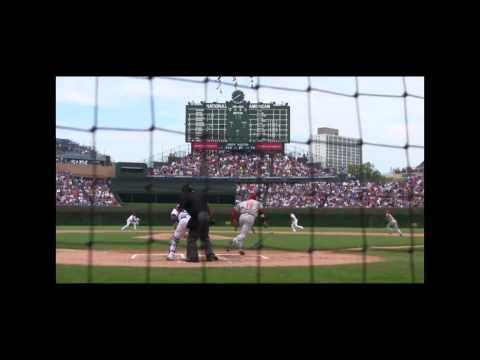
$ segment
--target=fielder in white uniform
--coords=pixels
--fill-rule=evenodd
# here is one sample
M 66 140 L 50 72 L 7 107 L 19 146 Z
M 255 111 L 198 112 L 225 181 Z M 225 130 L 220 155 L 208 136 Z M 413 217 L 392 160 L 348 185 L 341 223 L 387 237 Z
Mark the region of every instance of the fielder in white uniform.
M 176 250 L 177 244 L 185 235 L 187 231 L 187 226 L 189 221 L 191 217 L 186 210 L 181 209 L 177 204 L 177 207 L 172 210 L 171 215 L 171 219 L 175 227 L 175 231 L 170 241 L 169 252 L 167 256 L 167 260 L 176 260 Z
M 400 229 L 399 229 L 397 221 L 388 210 L 387 210 L 385 215 L 388 222 L 387 227 L 388 232 L 389 230 L 390 236 L 395 230 L 400 236 L 404 236 L 403 235 Z
M 257 216 L 261 213 L 263 213 L 263 207 L 261 203 L 256 200 L 256 194 L 249 194 L 248 200 L 241 202 L 234 207 L 235 211 L 238 221 L 240 229 L 240 233 L 232 241 L 232 246 L 238 248 L 241 255 L 245 255 L 244 248 L 244 241 L 246 237 L 251 230 L 255 222 Z
M 126 225 L 121 228 L 121 231 L 123 231 L 129 227 L 131 225 L 133 225 L 134 229 L 136 229 L 136 226 L 139 224 L 140 218 L 137 217 L 133 214 L 131 214 L 127 219 Z
M 302 226 L 298 225 L 298 220 L 295 215 L 296 214 L 292 213 L 290 214 L 291 224 L 291 228 L 293 232 L 296 232 L 298 228 L 299 229 L 303 230 L 305 228 Z

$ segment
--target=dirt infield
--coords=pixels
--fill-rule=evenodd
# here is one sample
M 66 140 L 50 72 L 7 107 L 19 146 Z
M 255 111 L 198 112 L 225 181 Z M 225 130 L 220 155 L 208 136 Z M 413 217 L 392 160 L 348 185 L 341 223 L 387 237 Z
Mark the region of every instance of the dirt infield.
M 170 240 L 172 236 L 172 232 L 159 232 L 152 235 L 153 240 Z M 210 239 L 213 240 L 230 240 L 232 239 L 231 235 L 230 237 L 220 235 L 210 234 Z M 149 235 L 144 235 L 146 236 L 142 236 L 134 237 L 137 239 L 145 239 L 143 240 L 149 239 Z
M 331 251 L 315 251 L 310 258 L 310 253 L 286 251 L 266 250 L 259 253 L 255 251 L 247 251 L 246 255 L 240 256 L 237 251 L 217 253 L 220 261 L 210 262 L 204 262 L 204 255 L 200 255 L 201 263 L 189 263 L 184 261 L 185 253 L 177 253 L 177 260 L 173 261 L 166 261 L 166 253 L 158 252 L 152 252 L 150 255 L 150 267 L 157 267 L 182 268 L 197 268 L 202 266 L 211 267 L 255 267 L 259 265 L 265 267 L 319 266 L 362 263 L 364 257 L 358 254 L 338 253 Z M 92 255 L 92 265 L 97 266 L 118 266 L 141 267 L 147 266 L 147 253 L 143 250 L 106 251 L 100 250 L 94 250 Z M 88 265 L 88 250 L 56 249 L 56 264 L 65 264 Z M 366 256 L 366 262 L 376 262 L 383 261 L 382 257 L 374 256 Z

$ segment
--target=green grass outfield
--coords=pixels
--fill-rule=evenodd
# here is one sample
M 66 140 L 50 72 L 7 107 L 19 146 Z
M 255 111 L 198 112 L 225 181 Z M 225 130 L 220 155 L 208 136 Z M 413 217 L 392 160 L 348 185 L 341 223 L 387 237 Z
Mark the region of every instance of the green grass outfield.
M 178 268 L 150 268 L 150 283 L 200 283 L 204 280 L 208 283 L 256 283 L 258 274 L 261 283 L 308 283 L 312 282 L 319 283 L 362 283 L 363 264 L 348 265 L 318 266 L 312 268 L 306 267 L 276 267 L 214 268 L 196 269 Z M 375 233 L 380 236 L 367 236 L 368 255 L 380 256 L 384 258 L 383 262 L 367 264 L 367 283 L 411 283 L 412 279 L 411 265 L 413 260 L 416 282 L 424 283 L 424 254 L 423 247 L 415 249 L 413 255 L 406 249 L 371 249 L 377 246 L 407 246 L 411 245 L 410 228 L 403 229 L 404 237 L 388 236 L 383 228 L 367 228 L 367 233 Z M 307 251 L 311 247 L 317 250 L 337 250 L 362 247 L 363 236 L 325 235 L 320 232 L 361 232 L 362 228 L 316 228 L 313 237 L 311 229 L 306 227 L 303 232 L 292 233 L 288 227 L 273 227 L 261 232 L 265 249 Z M 137 236 L 148 235 L 149 229 L 143 226 L 123 232 L 119 231 L 123 223 L 118 226 L 99 226 L 94 228 L 94 249 L 130 249 L 147 250 L 147 240 L 136 239 Z M 92 281 L 96 283 L 145 283 L 147 268 L 141 268 L 114 266 L 94 266 L 92 270 Z M 56 248 L 85 249 L 90 238 L 88 226 L 57 226 L 57 230 L 80 231 L 82 233 L 56 233 Z M 87 266 L 75 265 L 56 265 L 56 283 L 87 283 Z M 212 226 L 210 234 L 232 237 L 236 234 L 231 226 Z M 168 247 L 168 241 L 155 241 L 152 245 L 153 250 L 165 252 Z M 259 240 L 259 229 L 256 234 L 250 234 L 245 243 L 247 248 Z M 216 240 L 212 242 L 216 249 L 223 250 L 229 240 Z M 172 227 L 153 227 L 154 232 L 172 232 Z M 424 245 L 424 237 L 413 237 L 413 245 Z M 179 250 L 185 251 L 185 241 L 180 241 Z M 414 233 L 422 233 L 423 229 L 416 228 Z

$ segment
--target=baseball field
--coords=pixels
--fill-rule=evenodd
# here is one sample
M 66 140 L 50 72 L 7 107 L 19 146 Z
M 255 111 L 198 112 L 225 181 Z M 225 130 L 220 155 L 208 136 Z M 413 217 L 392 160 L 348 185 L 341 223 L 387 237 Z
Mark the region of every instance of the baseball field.
M 357 228 L 305 227 L 303 231 L 294 232 L 287 226 L 281 227 L 255 228 L 255 233 L 250 234 L 245 243 L 247 250 L 243 256 L 234 250 L 226 251 L 230 241 L 236 234 L 232 226 L 224 225 L 211 227 L 210 233 L 214 248 L 220 260 L 214 262 L 186 263 L 184 259 L 186 241 L 182 239 L 177 250 L 177 260 L 169 262 L 165 259 L 172 230 L 172 226 L 153 226 L 151 240 L 149 227 L 141 226 L 120 231 L 122 224 L 116 226 L 94 226 L 92 243 L 90 226 L 56 226 L 56 283 L 252 283 L 424 283 L 424 228 L 402 228 L 405 236 L 389 235 L 384 228 Z M 262 249 L 248 249 L 261 240 Z M 361 251 L 366 245 L 366 251 Z

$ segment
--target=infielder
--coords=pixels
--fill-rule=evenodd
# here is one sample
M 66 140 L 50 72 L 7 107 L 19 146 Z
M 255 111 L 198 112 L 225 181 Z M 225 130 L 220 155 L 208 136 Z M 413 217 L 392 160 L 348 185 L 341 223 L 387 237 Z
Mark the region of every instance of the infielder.
M 298 225 L 298 220 L 295 215 L 294 213 L 290 213 L 291 224 L 291 228 L 293 232 L 296 232 L 298 228 L 299 229 L 303 230 L 305 228 L 302 226 Z
M 176 250 L 177 244 L 185 235 L 188 229 L 187 230 L 188 223 L 191 217 L 186 210 L 181 209 L 178 204 L 177 207 L 172 210 L 171 215 L 171 219 L 173 226 L 174 224 L 175 231 L 170 241 L 169 252 L 167 256 L 167 260 L 176 260 Z
M 235 206 L 234 210 L 234 216 L 232 220 L 236 224 L 237 220 L 240 228 L 240 234 L 235 237 L 232 241 L 232 246 L 238 248 L 240 255 L 244 255 L 244 241 L 246 237 L 251 230 L 253 226 L 258 215 L 264 212 L 262 204 L 256 200 L 256 194 L 253 193 L 248 196 L 248 200 L 241 202 Z
M 140 218 L 137 217 L 133 214 L 131 214 L 127 219 L 126 225 L 121 228 L 121 231 L 123 231 L 129 227 L 131 225 L 133 225 L 134 229 L 136 229 L 136 226 L 139 224 Z
M 389 210 L 387 210 L 385 216 L 388 222 L 387 227 L 388 232 L 389 230 L 390 235 L 392 235 L 393 231 L 396 231 L 400 236 L 404 236 L 398 226 L 397 220 L 393 217 Z

